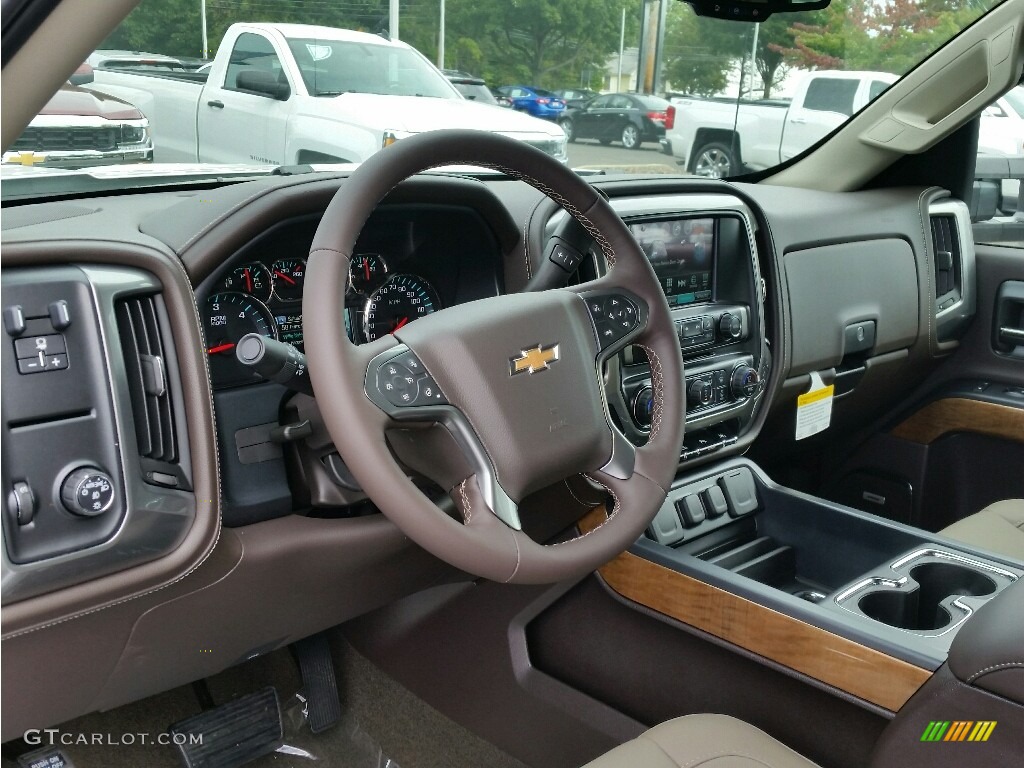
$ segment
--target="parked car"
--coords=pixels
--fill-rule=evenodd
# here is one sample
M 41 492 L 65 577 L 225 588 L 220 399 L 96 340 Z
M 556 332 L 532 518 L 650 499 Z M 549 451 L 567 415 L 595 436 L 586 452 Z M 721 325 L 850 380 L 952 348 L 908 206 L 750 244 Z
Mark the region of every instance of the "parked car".
M 542 120 L 498 110 L 463 98 L 453 85 L 415 49 L 405 43 L 357 31 L 299 24 L 235 23 L 225 33 L 208 73 L 97 68 L 94 88 L 134 101 L 154 124 L 157 161 L 192 161 L 278 165 L 359 162 L 399 139 L 425 131 L 443 128 L 475 128 L 521 139 L 566 163 L 566 141 L 562 131 Z M 257 114 L 263 130 L 249 130 Z
M 597 91 L 586 89 L 561 89 L 553 91 L 555 95 L 561 98 L 565 101 L 567 108 L 582 108 L 586 103 L 600 95 Z
M 70 81 L 60 88 L 12 145 L 3 154 L 3 163 L 69 169 L 124 163 L 149 162 L 153 160 L 154 149 L 148 120 L 136 106 L 122 99 L 90 91 L 73 83 L 86 84 L 93 79 L 93 67 L 84 63 L 71 77 Z
M 806 74 L 798 86 L 792 100 L 763 100 L 744 102 L 737 107 L 735 100 L 689 98 L 672 100 L 678 111 L 674 129 L 667 131 L 662 149 L 676 157 L 687 171 L 699 176 L 719 178 L 737 174 L 745 167 L 754 170 L 771 167 L 801 153 L 833 130 L 890 86 L 898 78 L 886 72 L 822 70 Z
M 676 108 L 666 100 L 656 96 L 631 94 L 607 94 L 593 99 L 582 108 L 574 110 L 558 121 L 570 142 L 585 138 L 596 139 L 604 145 L 619 140 L 627 150 L 637 148 L 644 142 L 659 142 L 664 138 L 666 130 L 674 126 Z
M 445 69 L 441 71 L 455 87 L 466 99 L 480 103 L 501 106 L 483 79 L 458 70 Z M 511 106 L 510 102 L 503 106 Z
M 566 108 L 565 102 L 550 91 L 528 86 L 503 86 L 497 90 L 511 100 L 513 109 L 526 112 L 536 117 L 549 120 L 557 120 Z

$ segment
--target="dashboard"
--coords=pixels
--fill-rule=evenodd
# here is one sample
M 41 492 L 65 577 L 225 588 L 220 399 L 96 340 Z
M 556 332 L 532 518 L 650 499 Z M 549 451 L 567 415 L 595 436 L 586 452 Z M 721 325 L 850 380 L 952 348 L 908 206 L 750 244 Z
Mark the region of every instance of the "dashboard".
M 175 684 L 177 677 L 155 684 L 145 660 L 174 654 L 197 614 L 223 616 L 216 654 L 200 654 L 161 668 L 185 680 L 198 679 L 241 659 L 457 576 L 414 545 L 367 501 L 324 430 L 315 399 L 262 379 L 236 362 L 231 345 L 251 331 L 301 348 L 306 256 L 323 213 L 345 177 L 318 173 L 223 185 L 200 191 L 157 192 L 9 207 L 4 210 L 3 481 L 9 500 L 3 515 L 5 620 L 34 626 L 87 610 L 105 644 L 60 644 L 70 662 L 97 674 L 71 690 L 63 683 L 22 719 L 58 722 L 96 707 L 109 708 Z M 669 415 L 686 423 L 680 474 L 746 451 L 767 438 L 773 447 L 791 444 L 794 406 L 814 370 L 835 376 L 834 425 L 857 423 L 917 385 L 938 341 L 930 284 L 926 216 L 941 192 L 882 190 L 835 194 L 688 179 L 594 179 L 649 256 L 670 306 L 686 377 L 687 410 Z M 338 290 L 350 339 L 360 343 L 453 306 L 501 294 L 556 288 L 595 279 L 607 270 L 592 239 L 550 200 L 522 183 L 499 177 L 424 176 L 405 181 L 372 213 L 356 245 L 348 291 Z M 615 426 L 637 446 L 649 439 L 653 374 L 642 349 L 628 347 L 605 363 L 604 391 Z M 544 541 L 575 522 L 580 498 L 600 502 L 603 490 L 573 478 L 523 501 L 524 529 Z M 38 640 L 85 624 L 70 622 L 12 641 L 38 667 L 48 651 Z M 35 339 L 64 346 L 43 369 L 33 369 Z M 452 502 L 439 482 L 428 489 L 441 507 Z M 98 509 L 76 507 L 75 492 L 85 490 Z M 121 648 L 139 648 L 140 658 L 122 662 Z M 966 247 L 960 275 L 972 275 Z
M 382 209 L 367 222 L 352 259 L 345 301 L 345 334 L 355 343 L 371 342 L 421 317 L 453 305 L 498 294 L 502 288 L 501 256 L 493 232 L 478 212 L 469 207 L 421 204 Z M 246 334 L 255 333 L 287 343 L 304 352 L 302 314 L 306 258 L 319 218 L 314 216 L 280 222 L 232 255 L 198 289 L 212 385 L 216 390 L 261 382 L 259 375 L 236 360 L 235 345 Z

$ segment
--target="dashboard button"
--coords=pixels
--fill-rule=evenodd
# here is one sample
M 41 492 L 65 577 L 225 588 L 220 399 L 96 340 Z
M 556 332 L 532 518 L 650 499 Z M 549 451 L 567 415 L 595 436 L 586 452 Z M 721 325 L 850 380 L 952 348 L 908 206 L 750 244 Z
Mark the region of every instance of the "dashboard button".
M 685 528 L 692 528 L 697 526 L 706 519 L 705 511 L 702 503 L 699 497 L 695 494 L 691 494 L 676 502 L 676 507 L 680 514 Z
M 702 492 L 703 502 L 709 518 L 716 518 L 728 513 L 728 506 L 723 491 L 719 486 L 715 485 L 708 488 Z
M 15 340 L 16 355 L 18 359 L 38 357 L 40 352 L 46 355 L 65 353 L 66 349 L 64 338 L 59 334 L 46 335 L 22 338 Z

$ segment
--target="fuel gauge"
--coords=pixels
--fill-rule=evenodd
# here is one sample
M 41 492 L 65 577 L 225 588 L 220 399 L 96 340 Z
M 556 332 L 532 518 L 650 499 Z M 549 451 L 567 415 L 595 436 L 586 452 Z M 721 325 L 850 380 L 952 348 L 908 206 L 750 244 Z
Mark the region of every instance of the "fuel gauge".
M 388 273 L 388 266 L 379 254 L 366 253 L 354 255 L 350 267 L 350 279 L 353 289 L 360 293 L 367 293 L 382 282 Z
M 269 300 L 273 289 L 272 277 L 269 269 L 262 263 L 254 262 L 234 269 L 222 282 L 222 292 L 240 292 L 250 295 L 262 302 Z

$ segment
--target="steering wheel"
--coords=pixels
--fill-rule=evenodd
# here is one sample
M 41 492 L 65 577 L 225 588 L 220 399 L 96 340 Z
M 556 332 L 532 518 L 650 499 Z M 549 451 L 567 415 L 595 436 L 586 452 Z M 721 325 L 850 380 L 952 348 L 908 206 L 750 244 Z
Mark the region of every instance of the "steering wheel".
M 516 140 L 481 131 L 445 130 L 411 136 L 371 156 L 345 181 L 326 210 L 311 246 L 303 304 L 305 346 L 319 410 L 339 453 L 369 498 L 411 539 L 436 556 L 467 572 L 501 582 L 548 583 L 588 573 L 627 548 L 645 529 L 663 501 L 676 470 L 683 438 L 684 381 L 676 331 L 661 287 L 644 253 L 605 199 L 577 175 L 541 151 Z M 592 235 L 607 262 L 608 272 L 597 280 L 563 289 L 499 296 L 452 307 L 422 317 L 369 344 L 354 345 L 344 332 L 344 301 L 356 239 L 374 208 L 396 185 L 413 174 L 441 165 L 487 165 L 524 181 L 556 201 Z M 585 535 L 554 545 L 538 544 L 521 530 L 517 504 L 530 493 L 581 472 L 607 489 L 614 502 L 606 521 Z M 649 440 L 637 449 L 615 426 L 603 391 L 602 363 L 630 343 L 644 348 L 651 365 L 654 402 Z M 445 439 L 430 449 L 428 459 L 457 505 L 462 521 L 443 512 L 405 475 L 388 443 L 407 440 L 422 427 L 440 427 Z

